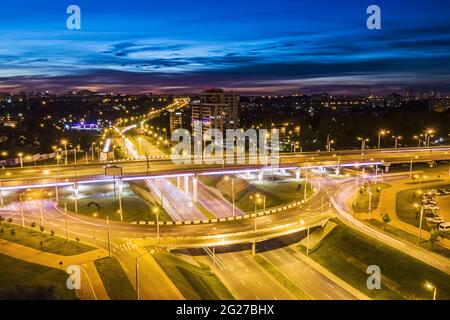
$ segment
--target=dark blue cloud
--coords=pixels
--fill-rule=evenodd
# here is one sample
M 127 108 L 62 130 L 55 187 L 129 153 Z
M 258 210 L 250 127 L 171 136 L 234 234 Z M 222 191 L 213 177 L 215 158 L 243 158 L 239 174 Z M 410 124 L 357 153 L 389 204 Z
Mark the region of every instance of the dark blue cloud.
M 382 30 L 370 31 L 365 28 L 366 8 L 370 3 L 364 0 L 320 1 L 282 1 L 230 0 L 226 2 L 175 0 L 124 3 L 117 0 L 77 1 L 82 10 L 82 31 L 69 31 L 65 29 L 65 9 L 70 3 L 66 1 L 27 1 L 8 1 L 8 10 L 0 11 L 0 88 L 64 90 L 81 87 L 104 88 L 122 90 L 194 91 L 205 86 L 221 86 L 252 92 L 271 90 L 278 92 L 290 92 L 300 89 L 314 90 L 343 91 L 387 91 L 410 87 L 435 87 L 449 93 L 450 55 L 449 19 L 450 1 L 409 1 L 377 0 L 382 10 Z

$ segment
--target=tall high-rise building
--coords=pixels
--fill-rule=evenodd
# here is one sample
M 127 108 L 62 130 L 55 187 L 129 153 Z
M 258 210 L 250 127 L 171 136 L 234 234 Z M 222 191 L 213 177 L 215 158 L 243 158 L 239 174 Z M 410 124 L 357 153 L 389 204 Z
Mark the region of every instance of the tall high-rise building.
M 192 124 L 194 127 L 194 133 L 199 123 L 202 123 L 202 132 L 213 128 L 218 129 L 223 132 L 226 129 L 237 129 L 239 126 L 239 114 L 240 96 L 233 92 L 225 92 L 221 89 L 211 89 L 204 92 L 196 99 L 191 100 L 192 116 Z
M 183 120 L 181 111 L 173 111 L 169 113 L 169 127 L 170 133 L 171 135 L 174 130 L 182 128 Z

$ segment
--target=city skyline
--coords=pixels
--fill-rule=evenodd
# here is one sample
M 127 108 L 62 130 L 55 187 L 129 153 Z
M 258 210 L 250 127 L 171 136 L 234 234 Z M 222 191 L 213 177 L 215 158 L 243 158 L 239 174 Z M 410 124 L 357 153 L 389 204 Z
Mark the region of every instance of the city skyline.
M 366 1 L 343 1 L 338 5 L 328 1 L 319 3 L 290 1 L 262 3 L 251 1 L 215 4 L 199 1 L 193 4 L 186 1 L 142 4 L 132 3 L 125 6 L 119 1 L 98 1 L 94 4 L 84 1 L 77 2 L 81 9 L 81 30 L 69 30 L 65 27 L 69 2 L 46 1 L 38 4 L 26 1 L 19 3 L 9 3 L 9 10 L 0 13 L 0 30 L 4 35 L 0 52 L 0 91 L 50 91 L 54 93 L 86 89 L 96 91 L 138 93 L 151 91 L 157 93 L 194 93 L 209 87 L 219 87 L 245 94 L 279 94 L 323 92 L 357 95 L 403 93 L 408 90 L 437 90 L 445 94 L 449 93 L 450 76 L 448 63 L 450 56 L 448 49 L 450 42 L 446 17 L 450 4 L 444 1 L 427 2 L 411 1 L 406 5 L 400 1 L 378 1 L 382 14 L 382 30 L 370 30 L 366 28 L 367 6 L 373 4 Z

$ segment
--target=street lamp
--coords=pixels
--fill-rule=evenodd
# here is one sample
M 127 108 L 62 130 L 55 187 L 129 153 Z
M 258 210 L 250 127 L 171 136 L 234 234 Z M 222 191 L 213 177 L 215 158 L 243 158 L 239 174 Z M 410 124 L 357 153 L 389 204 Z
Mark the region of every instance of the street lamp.
M 23 167 L 23 153 L 18 153 L 18 154 L 20 161 L 20 165 L 22 169 Z
M 231 186 L 232 202 L 232 216 L 235 217 L 235 201 L 234 184 L 234 180 L 235 179 L 231 178 Z M 228 181 L 230 178 L 227 176 L 225 176 L 225 180 Z
M 402 138 L 402 136 L 392 136 L 392 137 L 395 141 L 394 148 L 397 149 L 398 144 L 398 140 L 401 140 Z
M 306 245 L 307 255 L 309 255 L 309 239 L 310 231 L 309 233 L 310 229 L 308 225 L 307 230 L 307 243 Z M 305 221 L 303 220 L 300 221 L 301 225 L 305 226 L 303 225 L 305 225 Z
M 432 284 L 428 282 L 424 284 L 426 285 L 425 286 L 428 290 L 433 291 L 433 300 L 436 300 L 437 290 L 436 286 L 435 286 Z
M 64 140 L 61 141 L 61 144 L 63 144 L 65 151 L 65 165 L 69 164 L 68 163 L 68 156 L 67 145 L 68 141 L 64 139 Z
M 424 209 L 422 204 L 421 206 L 419 220 L 419 232 L 418 237 L 417 244 L 420 245 L 421 237 L 422 225 Z M 414 205 L 415 208 L 418 208 L 419 206 L 416 202 Z
M 154 206 L 153 211 L 156 217 L 156 223 L 157 235 L 157 239 L 161 238 L 160 237 L 159 220 L 159 210 L 156 206 L 155 208 Z
M 364 152 L 366 147 L 366 142 L 367 142 L 370 140 L 367 138 L 358 137 L 357 140 L 361 141 L 361 158 L 362 160 L 364 156 Z
M 381 147 L 381 137 L 385 135 L 386 134 L 390 133 L 390 131 L 388 130 L 382 129 L 378 131 L 378 143 L 377 148 L 380 149 Z

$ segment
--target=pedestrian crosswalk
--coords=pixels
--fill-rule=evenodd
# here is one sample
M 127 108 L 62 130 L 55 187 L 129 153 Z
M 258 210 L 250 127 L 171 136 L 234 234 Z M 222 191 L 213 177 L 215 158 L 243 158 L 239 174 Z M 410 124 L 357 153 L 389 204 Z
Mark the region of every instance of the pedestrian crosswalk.
M 131 242 L 127 242 L 119 245 L 114 246 L 112 249 L 113 252 L 121 251 L 123 252 L 132 250 L 138 248 L 138 247 L 135 243 Z

